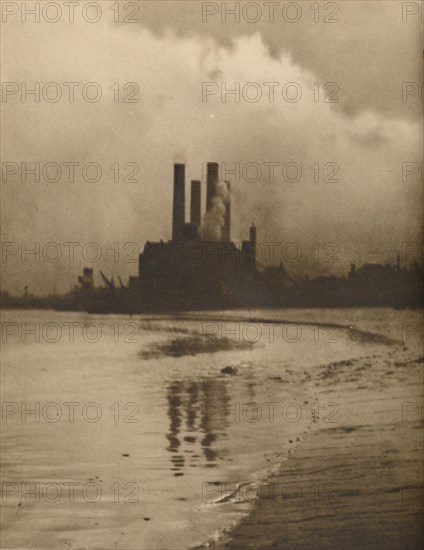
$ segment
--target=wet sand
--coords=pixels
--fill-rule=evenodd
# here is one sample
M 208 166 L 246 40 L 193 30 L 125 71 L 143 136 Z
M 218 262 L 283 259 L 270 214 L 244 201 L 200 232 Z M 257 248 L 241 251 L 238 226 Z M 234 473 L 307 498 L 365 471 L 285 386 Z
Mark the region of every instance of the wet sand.
M 264 550 L 287 549 L 299 550 L 322 549 L 330 550 L 377 549 L 410 550 L 422 548 L 424 537 L 423 492 L 423 447 L 422 414 L 423 392 L 422 379 L 424 360 L 416 353 L 398 348 L 375 356 L 328 365 L 315 373 L 317 392 L 339 404 L 339 413 L 337 424 L 311 423 L 309 435 L 293 449 L 277 474 L 267 480 L 249 515 L 243 519 L 235 529 L 221 537 L 218 542 L 210 542 L 201 547 L 219 550 L 258 549 Z M 364 368 L 373 375 L 361 381 Z

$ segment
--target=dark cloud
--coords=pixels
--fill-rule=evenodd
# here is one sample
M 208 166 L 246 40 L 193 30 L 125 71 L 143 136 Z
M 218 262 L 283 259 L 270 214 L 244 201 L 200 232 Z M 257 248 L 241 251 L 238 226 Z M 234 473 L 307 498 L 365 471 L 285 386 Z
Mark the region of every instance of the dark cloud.
M 221 2 L 209 2 L 219 11 L 214 15 L 210 15 L 202 22 L 204 5 L 208 2 L 176 0 L 162 1 L 152 0 L 141 3 L 140 25 L 161 36 L 171 32 L 178 36 L 191 36 L 196 35 L 212 39 L 222 46 L 231 48 L 238 37 L 259 33 L 267 47 L 270 56 L 276 59 L 283 53 L 291 55 L 295 63 L 314 73 L 321 83 L 336 82 L 340 88 L 340 102 L 332 107 L 353 114 L 368 109 L 391 116 L 398 116 L 414 119 L 422 114 L 422 105 L 419 95 L 409 98 L 408 103 L 402 103 L 402 82 L 422 82 L 421 35 L 420 16 L 410 17 L 407 23 L 402 22 L 402 3 L 384 0 L 378 2 L 349 0 L 338 2 L 320 3 L 319 15 L 311 8 L 317 3 L 305 1 L 297 3 L 301 10 L 300 20 L 290 23 L 282 17 L 282 9 L 287 2 L 277 2 L 273 24 L 270 20 L 268 8 L 261 2 L 255 3 L 261 7 L 261 19 L 256 23 L 247 22 L 241 11 L 240 22 L 236 23 L 233 16 L 228 15 L 223 23 L 221 19 L 222 11 Z M 230 11 L 237 2 L 224 2 Z M 292 11 L 288 11 L 287 18 L 296 18 Z M 284 75 L 278 75 L 280 80 L 284 80 Z M 324 22 L 337 19 L 339 22 Z
M 387 137 L 384 136 L 379 129 L 373 129 L 365 133 L 358 133 L 348 132 L 350 139 L 355 143 L 361 146 L 365 147 L 369 147 L 376 148 L 384 146 L 388 141 Z

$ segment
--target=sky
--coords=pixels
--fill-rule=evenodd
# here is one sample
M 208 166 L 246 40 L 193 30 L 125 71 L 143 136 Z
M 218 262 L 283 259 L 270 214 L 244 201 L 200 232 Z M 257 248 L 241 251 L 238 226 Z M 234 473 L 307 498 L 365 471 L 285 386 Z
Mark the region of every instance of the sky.
M 26 284 L 35 295 L 67 291 L 85 266 L 93 267 L 99 284 L 98 270 L 124 279 L 137 274 L 137 256 L 146 242 L 171 239 L 173 162 L 185 162 L 187 201 L 190 179 L 203 179 L 205 162 L 217 161 L 232 186 L 232 238 L 237 242 L 247 238 L 251 222 L 256 224 L 262 264 L 283 262 L 291 275 L 345 274 L 351 263 L 395 261 L 397 250 L 410 259 L 419 255 L 422 236 L 422 164 L 423 160 L 422 91 L 422 24 L 418 4 L 392 1 L 275 2 L 273 20 L 266 2 L 240 3 L 240 19 L 222 12 L 221 2 L 159 1 L 119 3 L 100 1 L 100 20 L 86 2 L 76 2 L 73 23 L 61 1 L 61 19 L 55 22 L 54 7 L 41 14 L 38 24 L 31 15 L 22 16 L 20 3 L 2 1 L 2 273 L 2 289 L 18 294 Z M 40 167 L 40 182 L 29 174 L 24 182 L 22 168 L 33 168 L 36 162 Z M 40 101 L 22 93 L 40 83 Z M 69 82 L 75 82 L 73 103 L 69 99 Z M 58 89 L 62 96 L 55 102 L 46 100 L 42 90 L 51 101 Z M 228 93 L 238 85 L 241 97 Z M 235 7 L 236 2 L 225 2 L 228 11 Z M 70 177 L 70 163 L 74 163 L 74 178 Z M 230 175 L 239 166 L 240 177 Z M 401 96 L 407 82 L 409 95 Z M 90 102 L 100 90 L 101 99 Z M 83 87 L 93 81 L 97 87 Z

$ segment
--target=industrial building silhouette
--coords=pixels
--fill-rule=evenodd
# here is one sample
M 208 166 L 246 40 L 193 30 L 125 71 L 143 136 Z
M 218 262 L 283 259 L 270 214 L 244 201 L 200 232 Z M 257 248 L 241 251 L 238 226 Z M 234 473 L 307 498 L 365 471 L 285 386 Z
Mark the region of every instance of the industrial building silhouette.
M 231 202 L 230 183 L 220 182 L 218 163 L 207 163 L 207 170 L 205 215 L 202 222 L 201 209 L 202 186 L 199 180 L 191 181 L 190 211 L 189 222 L 186 222 L 185 203 L 185 164 L 174 164 L 174 171 L 172 225 L 172 240 L 167 242 L 147 242 L 142 253 L 139 257 L 139 270 L 138 277 L 130 277 L 129 288 L 136 301 L 143 304 L 146 309 L 204 309 L 240 306 L 246 304 L 246 296 L 251 293 L 251 300 L 257 292 L 258 280 L 255 258 L 256 254 L 256 228 L 252 225 L 250 231 L 249 240 L 243 241 L 241 250 L 231 240 Z M 220 187 L 225 189 L 225 195 L 219 192 Z
M 406 260 L 402 269 L 399 254 L 397 264 L 368 264 L 358 267 L 352 264 L 350 272 L 345 277 L 321 276 L 311 279 L 306 276 L 295 281 L 288 275 L 283 265 L 256 265 L 257 241 L 256 227 L 252 223 L 248 239 L 242 242 L 239 248 L 231 239 L 231 191 L 229 182 L 220 182 L 218 164 L 211 162 L 207 166 L 205 209 L 202 216 L 202 183 L 198 180 L 191 181 L 189 222 L 185 211 L 186 197 L 185 164 L 174 164 L 172 223 L 172 238 L 168 241 L 152 242 L 147 240 L 138 262 L 138 275 L 130 277 L 127 287 L 118 276 L 119 287 L 115 286 L 114 278 L 109 279 L 100 271 L 104 287 L 95 287 L 93 269 L 86 267 L 72 291 L 68 294 L 37 298 L 26 292 L 23 297 L 15 297 L 7 293 L 1 293 L 1 306 L 8 308 L 51 308 L 65 310 L 83 310 L 94 313 L 141 313 L 147 311 L 216 310 L 251 307 L 331 307 L 384 306 L 417 308 L 424 306 L 423 285 L 423 265 L 415 260 L 408 268 Z

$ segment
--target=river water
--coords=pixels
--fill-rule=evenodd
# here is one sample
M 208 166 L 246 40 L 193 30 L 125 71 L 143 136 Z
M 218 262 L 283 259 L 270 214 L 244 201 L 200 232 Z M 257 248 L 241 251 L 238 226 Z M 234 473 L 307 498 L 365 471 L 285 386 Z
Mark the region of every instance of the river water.
M 288 456 L 303 445 L 315 425 L 337 426 L 346 416 L 341 397 L 364 385 L 379 383 L 373 368 L 374 359 L 396 351 L 414 358 L 422 352 L 422 313 L 405 310 L 375 309 L 297 310 L 199 312 L 176 315 L 90 315 L 78 312 L 26 311 L 2 311 L 2 320 L 2 527 L 4 548 L 81 548 L 87 550 L 105 548 L 152 550 L 189 548 L 219 537 L 251 512 L 260 484 L 279 469 Z M 348 369 L 351 361 L 363 361 L 360 377 L 338 380 L 338 401 L 333 401 L 322 373 L 339 364 Z

